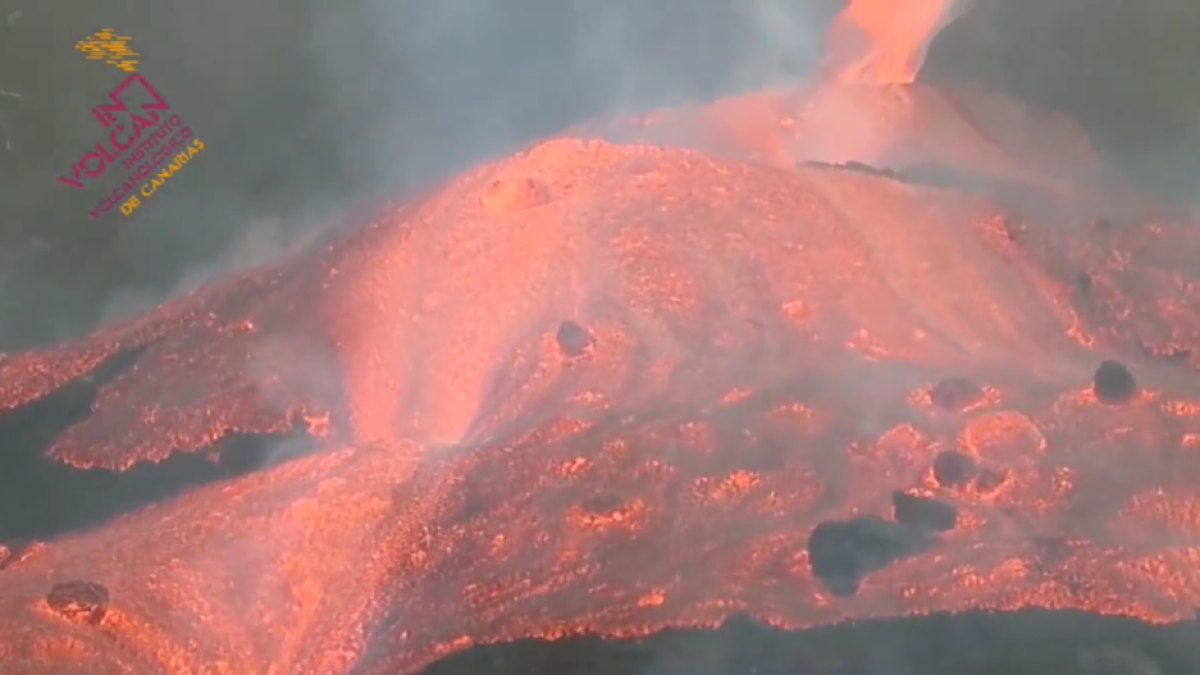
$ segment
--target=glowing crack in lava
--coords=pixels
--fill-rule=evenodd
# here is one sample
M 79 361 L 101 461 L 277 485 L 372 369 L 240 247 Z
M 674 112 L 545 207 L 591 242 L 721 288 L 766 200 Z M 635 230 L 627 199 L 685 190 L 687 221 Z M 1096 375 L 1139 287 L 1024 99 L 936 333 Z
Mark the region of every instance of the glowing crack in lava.
M 0 565 L 0 663 L 17 673 L 380 675 L 411 672 L 466 645 L 532 636 L 639 635 L 673 626 L 711 625 L 739 611 L 780 626 L 817 626 L 846 619 L 974 608 L 1067 607 L 1161 621 L 1189 617 L 1200 602 L 1200 275 L 1197 225 L 1085 187 L 1064 191 L 993 168 L 1039 165 L 974 116 L 979 142 L 954 149 L 945 137 L 914 146 L 913 156 L 947 166 L 940 175 L 752 159 L 760 145 L 731 143 L 706 153 L 712 135 L 737 139 L 736 99 L 699 111 L 676 111 L 695 148 L 563 137 L 473 170 L 411 204 L 388 207 L 329 242 L 170 302 L 136 321 L 106 328 L 80 342 L 0 359 L 0 408 L 15 411 L 89 376 L 101 386 L 90 411 L 47 443 L 46 455 L 71 467 L 134 471 L 196 450 L 228 460 L 213 444 L 230 435 L 304 430 L 325 447 L 148 506 L 91 530 L 35 544 L 9 542 Z M 118 358 L 130 361 L 102 379 L 96 374 Z

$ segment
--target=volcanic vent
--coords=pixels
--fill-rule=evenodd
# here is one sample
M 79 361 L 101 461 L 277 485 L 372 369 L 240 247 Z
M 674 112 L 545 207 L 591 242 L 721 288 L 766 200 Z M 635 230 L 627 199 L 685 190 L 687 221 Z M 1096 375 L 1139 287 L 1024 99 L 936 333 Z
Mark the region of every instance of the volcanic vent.
M 1014 142 L 995 130 L 997 110 L 964 92 L 840 82 L 823 89 L 763 93 L 553 140 L 466 173 L 434 193 L 351 226 L 336 240 L 179 299 L 132 323 L 109 327 L 80 342 L 0 360 L 0 407 L 14 413 L 91 378 L 91 404 L 43 435 L 40 450 L 65 471 L 152 472 L 197 455 L 238 468 L 93 528 L 39 541 L 7 541 L 0 573 L 0 661 L 10 673 L 373 675 L 541 668 L 546 672 L 594 672 L 580 655 L 607 653 L 615 672 L 706 667 L 749 673 L 748 659 L 770 657 L 757 672 L 858 672 L 900 659 L 983 673 L 996 662 L 938 656 L 947 644 L 983 640 L 1020 668 L 1182 672 L 1192 664 L 1193 609 L 1200 605 L 1200 493 L 1200 278 L 1196 224 L 1132 199 L 1117 200 L 1082 136 L 1065 119 L 1027 125 L 1051 137 Z M 800 115 L 833 101 L 877 111 L 875 167 L 809 152 L 831 115 Z M 297 433 L 319 448 L 244 460 L 233 435 Z M 616 143 L 594 135 L 661 133 L 682 134 L 672 144 Z M 556 647 L 470 651 L 468 647 L 530 638 L 561 640 Z M 1067 181 L 1040 149 L 1066 147 L 1079 174 Z M 1060 645 L 1041 660 L 1018 647 L 1032 640 Z M 601 648 L 594 639 L 647 637 L 643 643 Z M 678 631 L 723 625 L 713 641 Z M 979 610 L 1025 611 L 1017 623 Z M 734 111 L 773 122 L 752 128 Z M 810 629 L 789 642 L 780 630 Z

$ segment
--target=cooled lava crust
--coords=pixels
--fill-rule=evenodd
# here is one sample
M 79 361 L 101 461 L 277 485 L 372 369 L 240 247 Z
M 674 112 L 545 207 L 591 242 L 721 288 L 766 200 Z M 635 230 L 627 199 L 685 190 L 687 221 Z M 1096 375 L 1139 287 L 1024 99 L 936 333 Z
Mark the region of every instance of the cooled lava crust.
M 388 208 L 273 266 L 211 285 L 82 341 L 0 360 L 0 407 L 14 414 L 90 377 L 98 391 L 90 408 L 44 442 L 44 457 L 72 471 L 151 472 L 189 454 L 237 464 L 236 435 L 297 432 L 314 451 L 281 442 L 259 465 L 168 497 L 95 527 L 38 542 L 9 540 L 0 565 L 0 657 L 4 673 L 387 675 L 410 673 L 472 645 L 579 634 L 631 638 L 669 629 L 710 627 L 743 616 L 784 629 L 825 627 L 846 620 L 974 610 L 1067 609 L 1160 622 L 1191 620 L 1200 595 L 1200 229 L 1184 218 L 1145 213 L 1100 191 L 1019 178 L 1053 173 L 929 151 L 943 180 L 914 180 L 903 170 L 786 161 L 730 151 L 563 137 L 473 170 L 423 198 Z M 816 660 L 785 672 L 825 672 Z

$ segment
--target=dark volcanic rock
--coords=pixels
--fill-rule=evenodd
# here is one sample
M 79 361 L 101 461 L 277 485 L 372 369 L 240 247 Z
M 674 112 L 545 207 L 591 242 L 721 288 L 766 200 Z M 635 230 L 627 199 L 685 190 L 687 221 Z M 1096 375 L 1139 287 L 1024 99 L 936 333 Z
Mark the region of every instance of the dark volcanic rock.
M 950 531 L 956 526 L 958 513 L 957 509 L 954 505 L 938 499 L 909 494 L 901 491 L 894 491 L 892 497 L 895 520 L 901 523 L 935 531 Z
M 1102 403 L 1115 405 L 1129 402 L 1137 394 L 1137 385 L 1134 377 L 1127 367 L 1117 361 L 1107 360 L 1101 363 L 1094 375 L 1093 391 L 1097 399 Z
M 1157 625 L 1122 617 L 1089 615 L 1081 612 L 1032 609 L 1007 613 L 975 612 L 860 621 L 806 630 L 783 630 L 741 617 L 733 617 L 714 630 L 666 630 L 648 637 L 624 640 L 606 640 L 591 636 L 553 640 L 527 640 L 472 647 L 439 660 L 422 671 L 421 675 L 638 675 L 653 673 L 661 675 L 786 675 L 802 673 L 814 675 L 856 675 L 894 672 L 880 661 L 896 663 L 895 672 L 935 675 L 984 675 L 1042 673 L 1061 675 L 1184 675 L 1192 672 L 1194 661 L 1192 622 Z M 1127 668 L 1132 665 L 1157 668 L 1157 672 Z
M 46 600 L 49 608 L 70 621 L 87 624 L 98 624 L 108 611 L 109 593 L 105 586 L 92 582 L 75 580 L 57 584 L 48 592 Z
M 809 560 L 814 575 L 820 579 L 833 594 L 841 596 L 853 596 L 864 576 L 904 558 L 926 550 L 932 541 L 919 529 L 870 516 L 864 516 L 844 521 L 826 521 L 817 525 L 810 534 L 808 545 Z
M 967 483 L 975 474 L 977 469 L 975 460 L 970 456 L 957 451 L 941 451 L 935 458 L 933 466 L 934 477 L 942 487 L 955 487 Z

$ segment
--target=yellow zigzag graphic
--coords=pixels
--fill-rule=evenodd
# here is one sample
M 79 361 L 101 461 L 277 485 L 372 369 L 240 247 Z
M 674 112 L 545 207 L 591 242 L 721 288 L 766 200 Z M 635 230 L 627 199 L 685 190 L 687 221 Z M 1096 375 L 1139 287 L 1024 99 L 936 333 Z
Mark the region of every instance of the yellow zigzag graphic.
M 141 56 L 130 48 L 131 37 L 120 36 L 112 29 L 103 29 L 78 42 L 75 47 L 79 52 L 83 53 L 88 60 L 101 60 L 125 72 L 136 72 L 140 62 L 135 58 Z

